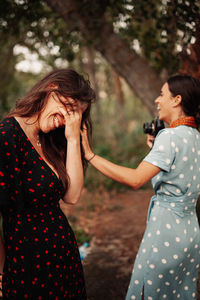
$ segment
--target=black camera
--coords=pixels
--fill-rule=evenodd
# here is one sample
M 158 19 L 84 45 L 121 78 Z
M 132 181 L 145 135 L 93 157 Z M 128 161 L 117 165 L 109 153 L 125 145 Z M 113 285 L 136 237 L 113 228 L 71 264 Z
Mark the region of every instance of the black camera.
M 158 133 L 160 130 L 165 128 L 164 123 L 164 122 L 157 117 L 149 123 L 147 122 L 143 124 L 143 130 L 145 134 L 149 134 L 155 137 Z

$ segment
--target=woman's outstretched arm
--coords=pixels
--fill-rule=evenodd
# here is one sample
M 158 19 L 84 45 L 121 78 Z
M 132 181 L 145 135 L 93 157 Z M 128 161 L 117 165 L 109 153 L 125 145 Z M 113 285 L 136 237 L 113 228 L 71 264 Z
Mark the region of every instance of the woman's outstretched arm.
M 142 161 L 136 169 L 129 168 L 118 165 L 111 162 L 99 156 L 94 154 L 90 147 L 88 140 L 86 127 L 81 131 L 82 139 L 82 144 L 84 149 L 85 157 L 96 169 L 106 176 L 122 184 L 128 185 L 134 189 L 138 189 L 141 186 L 147 182 L 160 172 L 160 168 L 150 163 Z

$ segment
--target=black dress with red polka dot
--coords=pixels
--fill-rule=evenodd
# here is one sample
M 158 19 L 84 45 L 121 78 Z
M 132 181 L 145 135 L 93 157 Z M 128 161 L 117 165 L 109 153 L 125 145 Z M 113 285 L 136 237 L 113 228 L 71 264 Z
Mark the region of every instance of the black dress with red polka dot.
M 83 271 L 76 241 L 74 234 L 65 216 L 60 209 L 59 204 L 59 199 L 62 198 L 64 191 L 62 183 L 51 169 L 40 156 L 27 137 L 15 118 L 11 117 L 3 120 L 0 125 L 0 208 L 3 219 L 3 230 L 6 255 L 3 273 L 3 293 L 4 299 L 70 299 L 83 300 L 87 298 L 86 295 Z

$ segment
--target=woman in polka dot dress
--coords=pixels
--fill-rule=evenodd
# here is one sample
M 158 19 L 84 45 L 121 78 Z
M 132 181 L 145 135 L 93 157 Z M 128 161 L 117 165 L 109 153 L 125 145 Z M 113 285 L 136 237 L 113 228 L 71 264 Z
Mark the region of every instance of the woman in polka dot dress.
M 53 71 L 35 85 L 32 89 L 24 98 L 19 100 L 16 106 L 7 117 L 0 124 L 0 142 L 1 146 L 0 159 L 0 207 L 3 218 L 3 226 L 4 242 L 0 242 L 0 265 L 3 276 L 2 282 L 4 299 L 66 299 L 83 300 L 87 298 L 85 288 L 84 277 L 78 249 L 74 234 L 65 216 L 59 206 L 60 199 L 69 204 L 74 204 L 78 201 L 83 185 L 83 170 L 86 165 L 82 153 L 80 142 L 80 130 L 83 122 L 90 126 L 89 118 L 91 103 L 96 96 L 87 81 L 80 75 L 72 70 L 61 69 Z M 3 260 L 5 249 L 5 262 Z
M 135 190 L 151 179 L 155 193 L 151 200 L 149 209 L 147 227 L 136 258 L 130 283 L 125 300 L 135 299 L 156 300 L 165 299 L 172 300 L 176 299 L 189 300 L 196 298 L 196 289 L 200 259 L 200 231 L 195 209 L 200 189 L 200 134 L 197 128 L 200 124 L 199 120 L 200 106 L 200 81 L 189 76 L 174 76 L 163 85 L 160 96 L 155 101 L 159 115 L 159 119 L 169 124 L 170 128 L 161 130 L 155 138 L 155 142 L 151 151 L 136 169 L 131 169 L 116 165 L 94 154 L 89 145 L 86 132 L 82 131 L 82 136 L 85 156 L 93 166 L 105 175 L 121 183 L 129 185 Z

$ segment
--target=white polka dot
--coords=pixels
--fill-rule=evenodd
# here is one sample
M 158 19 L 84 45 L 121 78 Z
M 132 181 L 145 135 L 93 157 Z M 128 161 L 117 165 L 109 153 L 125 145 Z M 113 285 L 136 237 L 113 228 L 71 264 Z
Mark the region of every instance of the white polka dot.
M 180 242 L 180 238 L 178 237 L 176 237 L 176 242 Z
M 193 165 L 191 165 L 190 168 L 190 170 L 193 170 Z
M 175 207 L 175 203 L 171 203 L 170 205 L 171 207 Z
M 178 219 L 176 219 L 176 223 L 179 224 L 180 224 L 180 220 Z
M 164 244 L 167 248 L 168 247 L 170 246 L 169 242 L 164 242 Z
M 193 146 L 192 148 L 192 152 L 194 153 L 195 152 L 195 148 Z
M 196 266 L 197 270 L 199 268 L 199 264 L 197 264 Z
M 192 297 L 195 298 L 196 296 L 196 294 L 194 293 L 192 293 Z
M 174 255 L 173 256 L 174 259 L 178 259 L 178 255 L 176 254 Z
M 187 234 L 187 230 L 185 228 L 184 230 L 184 234 Z
M 185 285 L 184 290 L 188 290 L 189 289 L 187 285 L 186 287 Z
M 193 242 L 193 238 L 190 238 L 190 242 Z
M 194 283 L 196 281 L 196 277 L 195 276 L 192 280 Z
M 174 274 L 174 270 L 170 270 L 169 272 L 170 274 Z
M 148 295 L 148 300 L 153 300 L 153 298 L 149 296 Z
M 175 152 L 179 153 L 177 152 L 179 152 L 179 148 L 177 146 L 175 149 Z
M 195 203 L 197 201 L 194 199 L 192 199 L 192 203 Z
M 180 179 L 183 179 L 184 178 L 184 174 L 181 173 L 179 176 Z
M 184 138 L 183 140 L 185 144 L 186 143 L 188 142 L 187 139 Z
M 166 224 L 166 228 L 169 229 L 171 229 L 171 225 L 170 224 Z
M 183 208 L 186 210 L 188 210 L 188 207 L 186 206 Z
M 182 191 L 180 189 L 176 189 L 176 192 L 179 193 Z
M 188 159 L 187 155 L 186 157 L 185 155 L 183 158 L 183 161 L 187 161 Z
M 164 150 L 164 146 L 162 145 L 160 145 L 159 148 L 159 150 Z
M 151 237 L 151 233 L 148 233 L 147 236 L 150 237 Z
M 138 282 L 140 281 L 136 280 L 133 282 L 137 285 L 140 283 Z
M 200 155 L 200 151 L 196 152 L 199 154 L 197 155 Z
M 195 163 L 198 163 L 196 162 L 198 161 L 196 157 L 194 160 Z
M 132 300 L 136 299 L 136 297 L 137 296 L 133 295 L 131 297 Z
M 197 232 L 197 227 L 194 227 L 194 232 Z
M 162 297 L 164 298 L 167 298 L 167 295 L 165 294 L 164 293 Z
M 141 269 L 142 269 L 142 265 L 140 264 L 138 264 L 138 268 Z
M 198 244 L 197 243 L 194 247 L 195 249 L 198 248 Z
M 152 285 L 152 281 L 151 280 L 147 280 L 147 284 L 150 285 Z
M 186 275 L 189 276 L 190 274 L 190 272 L 187 272 Z
M 176 168 L 174 164 L 173 166 L 172 164 L 171 169 L 175 169 Z
M 190 219 L 189 221 L 188 219 L 188 225 L 192 224 L 191 223 Z
M 192 263 L 195 261 L 193 258 L 189 261 Z
M 170 164 L 171 160 L 170 159 L 166 159 L 166 163 L 169 164 Z
M 156 221 L 156 217 L 155 216 L 151 219 L 154 221 Z
M 157 276 L 161 279 L 164 277 L 162 276 L 164 275 L 160 274 Z
M 156 268 L 155 267 L 155 265 L 151 264 L 148 266 L 152 269 Z
M 175 147 L 175 143 L 173 142 L 171 142 L 171 146 L 174 147 Z
M 169 282 L 165 282 L 166 287 L 167 286 L 170 286 L 170 283 Z
M 169 195 L 171 194 L 167 191 L 163 192 L 167 195 Z
M 146 253 L 146 249 L 145 248 L 141 250 L 143 251 L 141 252 Z
M 155 291 L 160 292 L 160 288 L 159 288 Z
M 158 229 L 156 232 L 156 235 L 160 235 L 160 231 Z
M 175 294 L 176 292 L 176 290 L 173 290 L 172 293 Z
M 194 174 L 193 178 L 194 182 L 196 180 L 196 176 Z
M 190 196 L 191 194 L 191 192 L 190 192 L 186 195 Z
M 189 183 L 188 182 L 187 187 L 191 187 L 191 184 Z
M 187 252 L 188 248 L 184 248 L 184 252 Z
M 158 248 L 154 247 L 153 250 L 154 253 L 157 253 L 158 252 Z
M 163 264 L 166 264 L 167 262 L 167 260 L 165 259 L 163 259 L 161 260 Z
M 180 294 L 177 294 L 177 298 L 180 298 Z
M 182 282 L 182 280 L 181 280 L 177 283 L 181 284 Z

